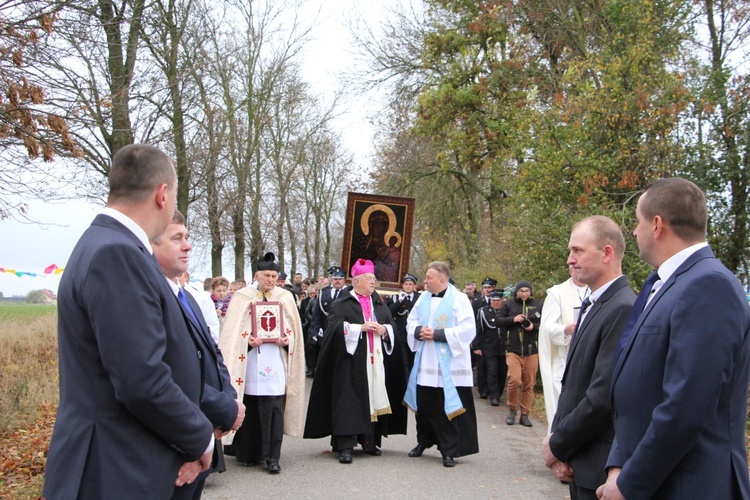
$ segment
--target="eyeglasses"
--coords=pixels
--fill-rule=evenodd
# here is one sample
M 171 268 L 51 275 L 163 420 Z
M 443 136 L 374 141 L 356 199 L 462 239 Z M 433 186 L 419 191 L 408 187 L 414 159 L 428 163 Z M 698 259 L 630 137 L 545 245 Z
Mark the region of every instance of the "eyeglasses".
M 370 282 L 377 282 L 377 280 L 375 276 L 359 276 L 355 278 L 357 279 L 364 280 Z

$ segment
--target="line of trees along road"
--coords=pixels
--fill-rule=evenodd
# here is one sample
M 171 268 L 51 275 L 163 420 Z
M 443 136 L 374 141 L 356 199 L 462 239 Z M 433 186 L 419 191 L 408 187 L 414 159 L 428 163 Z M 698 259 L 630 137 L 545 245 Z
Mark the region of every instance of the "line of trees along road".
M 567 239 L 573 222 L 593 213 L 609 214 L 629 232 L 625 271 L 638 286 L 649 271 L 639 258 L 632 231 L 637 195 L 651 179 L 677 175 L 690 178 L 706 191 L 710 203 L 709 241 L 726 266 L 748 284 L 748 170 L 750 166 L 750 130 L 748 40 L 750 33 L 750 4 L 734 0 L 516 0 L 477 2 L 466 0 L 425 0 L 396 11 L 381 31 L 369 30 L 360 39 L 363 57 L 369 59 L 368 85 L 389 85 L 393 96 L 379 142 L 376 183 L 380 191 L 417 197 L 419 227 L 414 255 L 423 262 L 445 258 L 456 265 L 458 279 L 492 276 L 504 283 L 529 278 L 538 292 L 566 278 Z
M 173 157 L 178 177 L 178 209 L 187 214 L 192 238 L 210 244 L 212 275 L 223 275 L 222 256 L 231 251 L 235 278 L 245 277 L 245 270 L 268 250 L 276 252 L 285 271 L 303 270 L 310 275 L 321 273 L 339 259 L 345 197 L 335 195 L 358 187 L 351 174 L 352 159 L 329 124 L 336 110 L 336 102 L 324 105 L 300 76 L 299 53 L 310 37 L 310 20 L 299 18 L 301 5 L 293 2 L 180 0 L 72 0 L 8 2 L 2 7 L 3 41 L 24 55 L 21 64 L 0 50 L 0 68 L 6 93 L 9 86 L 33 85 L 45 97 L 20 104 L 37 114 L 23 123 L 6 110 L 1 118 L 11 125 L 2 154 L 16 164 L 35 169 L 35 179 L 65 177 L 69 196 L 104 197 L 111 158 L 118 148 L 137 141 L 158 145 Z M 6 195 L 29 195 L 19 181 L 30 172 L 8 171 L 0 183 L 0 192 Z M 23 204 L 0 203 L 3 217 L 24 209 Z M 42 144 L 48 164 L 43 163 L 28 145 L 32 140 Z M 65 126 L 64 134 L 48 131 L 47 122 L 57 119 Z M 15 40 L 7 34 L 15 22 Z
M 267 249 L 278 253 L 286 270 L 304 269 L 313 276 L 338 259 L 342 233 L 343 191 L 355 189 L 417 198 L 412 269 L 417 272 L 431 259 L 448 260 L 458 281 L 493 276 L 503 284 L 529 278 L 538 291 L 565 278 L 566 243 L 572 222 L 594 212 L 610 215 L 629 231 L 625 270 L 637 285 L 649 271 L 639 259 L 632 235 L 635 201 L 641 189 L 653 178 L 680 174 L 693 180 L 708 193 L 710 209 L 709 239 L 721 260 L 747 284 L 748 280 L 748 178 L 750 134 L 748 42 L 750 5 L 740 0 L 513 0 L 478 2 L 466 0 L 407 0 L 379 26 L 358 23 L 356 45 L 361 52 L 354 91 L 376 86 L 391 91 L 389 107 L 379 118 L 376 161 L 367 185 L 355 180 L 352 160 L 330 126 L 337 104 L 322 105 L 300 76 L 298 62 L 314 21 L 300 16 L 301 5 L 266 1 L 146 0 L 6 1 L 2 19 L 0 135 L 6 165 L 21 165 L 36 178 L 63 163 L 84 195 L 102 196 L 112 152 L 133 141 L 155 143 L 171 153 L 178 171 L 179 208 L 188 213 L 193 237 L 210 242 L 213 275 L 222 273 L 221 256 L 231 250 L 237 277 Z M 0 193 L 25 192 L 5 168 Z M 1 201 L 0 214 L 7 215 L 20 207 Z M 28 156 L 49 158 L 55 153 L 60 161 L 48 164 Z

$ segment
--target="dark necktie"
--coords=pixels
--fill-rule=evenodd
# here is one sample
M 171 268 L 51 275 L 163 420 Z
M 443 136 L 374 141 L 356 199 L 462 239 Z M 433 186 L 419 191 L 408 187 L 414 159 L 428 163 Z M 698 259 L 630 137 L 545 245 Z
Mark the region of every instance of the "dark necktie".
M 648 298 L 651 293 L 654 284 L 659 278 L 658 271 L 655 270 L 648 276 L 640 293 L 637 297 L 634 303 L 626 324 L 621 335 L 621 337 L 617 347 L 615 362 L 616 363 L 626 344 L 638 319 L 646 304 Z
M 186 310 L 190 315 L 194 321 L 196 325 L 201 325 L 198 321 L 196 316 L 187 300 L 182 288 L 179 288 L 178 293 L 178 298 Z
M 584 315 L 586 311 L 591 304 L 588 296 L 582 301 L 579 313 L 578 318 L 574 332 L 574 337 L 579 329 Z
M 339 290 L 337 289 L 336 288 L 333 298 L 334 301 L 338 298 L 339 294 Z

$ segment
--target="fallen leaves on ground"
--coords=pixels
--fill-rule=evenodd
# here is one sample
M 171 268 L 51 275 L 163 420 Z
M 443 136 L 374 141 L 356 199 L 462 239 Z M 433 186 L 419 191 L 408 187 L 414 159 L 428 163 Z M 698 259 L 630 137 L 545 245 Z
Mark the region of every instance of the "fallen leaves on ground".
M 12 497 L 41 498 L 41 478 L 44 472 L 49 444 L 55 420 L 56 405 L 44 405 L 39 410 L 36 420 L 15 429 L 3 431 L 0 435 L 0 498 Z

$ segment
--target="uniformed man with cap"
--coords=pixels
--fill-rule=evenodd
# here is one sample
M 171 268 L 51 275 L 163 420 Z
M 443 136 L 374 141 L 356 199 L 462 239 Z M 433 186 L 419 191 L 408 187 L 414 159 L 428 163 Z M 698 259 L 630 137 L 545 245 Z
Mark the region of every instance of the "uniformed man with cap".
M 504 300 L 502 291 L 497 290 L 490 292 L 490 304 L 481 308 L 477 315 L 476 325 L 477 335 L 472 343 L 474 353 L 480 356 L 480 364 L 486 368 L 486 390 L 492 406 L 499 406 L 499 400 L 503 393 L 507 374 L 507 366 L 505 358 L 505 337 L 498 335 L 498 316 Z
M 477 298 L 472 301 L 472 305 L 476 315 L 481 308 L 490 304 L 490 293 L 494 291 L 497 284 L 497 280 L 487 277 L 483 280 L 481 288 L 481 292 Z
M 320 290 L 315 304 L 313 304 L 309 332 L 311 348 L 307 352 L 309 357 L 307 375 L 308 378 L 313 378 L 319 350 L 323 335 L 327 327 L 328 317 L 334 302 L 338 297 L 345 284 L 345 271 L 339 266 L 333 266 L 328 269 L 329 277 L 331 284 Z
M 406 335 L 406 324 L 408 316 L 413 306 L 420 294 L 416 289 L 417 277 L 407 273 L 402 280 L 402 289 L 398 294 L 394 294 L 388 302 L 389 309 L 394 319 L 396 326 L 395 336 L 402 349 L 398 349 L 405 354 L 405 361 L 406 373 L 410 373 L 413 365 L 414 358 L 414 354 L 408 346 Z
M 286 284 L 287 274 L 282 271 L 278 273 L 277 286 L 284 288 Z
M 476 378 L 479 394 L 481 399 L 485 399 L 488 397 L 487 368 L 485 361 L 480 355 L 477 355 L 478 348 L 473 345 L 473 363 L 476 367 L 477 376 Z M 479 309 L 490 305 L 490 295 L 495 289 L 497 280 L 486 276 L 482 283 L 481 292 L 472 302 L 475 319 L 478 318 Z

